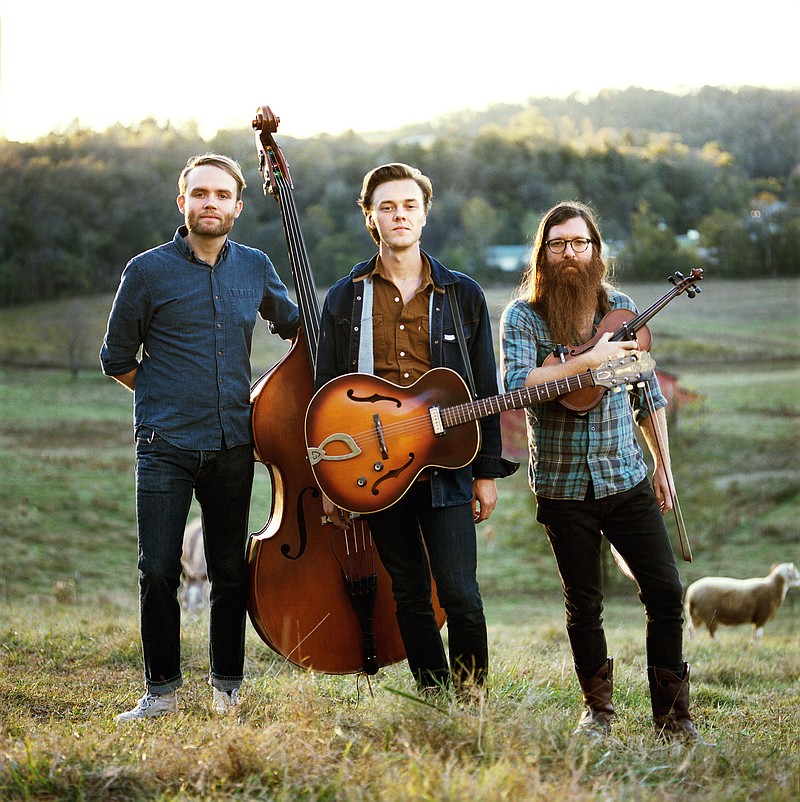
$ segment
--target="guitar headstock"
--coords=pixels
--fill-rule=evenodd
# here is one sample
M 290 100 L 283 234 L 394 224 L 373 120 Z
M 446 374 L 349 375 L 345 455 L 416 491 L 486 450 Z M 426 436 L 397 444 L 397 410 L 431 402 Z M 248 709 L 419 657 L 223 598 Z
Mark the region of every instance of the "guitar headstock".
M 701 292 L 701 288 L 695 285 L 703 278 L 703 268 L 694 268 L 686 278 L 681 272 L 677 272 L 669 277 L 668 281 L 676 287 L 676 295 L 686 291 L 688 298 L 694 298 L 696 294 Z
M 647 351 L 630 351 L 623 357 L 607 361 L 591 372 L 596 385 L 611 389 L 623 387 L 630 384 L 651 379 L 654 375 L 655 361 Z
M 268 106 L 260 106 L 252 123 L 255 134 L 256 147 L 259 159 L 259 169 L 264 179 L 263 188 L 265 194 L 271 194 L 279 201 L 276 176 L 283 178 L 289 188 L 293 187 L 288 165 L 279 147 L 272 136 L 277 130 L 280 123 L 280 118 L 276 116 Z

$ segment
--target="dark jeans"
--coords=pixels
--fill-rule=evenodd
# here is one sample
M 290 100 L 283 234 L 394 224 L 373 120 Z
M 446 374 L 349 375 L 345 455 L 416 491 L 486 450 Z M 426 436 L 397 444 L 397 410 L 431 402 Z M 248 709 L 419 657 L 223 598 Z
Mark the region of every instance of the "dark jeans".
M 210 677 L 213 686 L 226 692 L 240 686 L 243 675 L 247 595 L 247 573 L 245 551 L 254 465 L 252 444 L 219 451 L 191 451 L 174 447 L 147 429 L 138 433 L 136 449 L 136 487 L 139 554 L 140 616 L 146 684 L 151 692 L 163 694 L 178 688 L 182 683 L 180 660 L 180 606 L 177 596 L 180 581 L 183 532 L 194 493 L 201 507 L 210 592 Z
M 660 509 L 648 481 L 644 481 L 634 488 L 602 499 L 595 499 L 591 491 L 583 501 L 555 500 L 537 496 L 537 519 L 545 527 L 560 573 L 566 608 L 566 625 L 576 670 L 582 677 L 591 678 L 607 659 L 607 644 L 602 624 L 603 598 L 601 557 L 601 536 L 605 536 L 627 563 L 635 579 L 646 614 L 646 648 L 648 665 L 675 671 L 682 671 L 682 588 L 672 548 Z
M 471 504 L 433 509 L 429 482 L 421 481 L 414 484 L 402 499 L 386 510 L 368 516 L 371 531 L 382 561 L 392 580 L 393 593 L 397 606 L 397 618 L 410 669 L 421 688 L 449 684 L 450 671 L 431 602 L 431 573 L 435 581 L 439 602 L 447 616 L 450 665 L 457 685 L 468 680 L 484 681 L 488 665 L 487 630 L 477 578 L 477 556 L 476 533 Z

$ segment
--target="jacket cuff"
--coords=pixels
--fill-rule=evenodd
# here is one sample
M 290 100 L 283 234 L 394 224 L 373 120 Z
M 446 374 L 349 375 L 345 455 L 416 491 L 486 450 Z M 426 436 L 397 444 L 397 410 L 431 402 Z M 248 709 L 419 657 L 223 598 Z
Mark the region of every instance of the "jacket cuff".
M 472 464 L 472 468 L 473 478 L 487 478 L 494 479 L 507 477 L 515 473 L 519 467 L 519 463 L 508 460 L 502 457 L 497 457 L 478 454 Z

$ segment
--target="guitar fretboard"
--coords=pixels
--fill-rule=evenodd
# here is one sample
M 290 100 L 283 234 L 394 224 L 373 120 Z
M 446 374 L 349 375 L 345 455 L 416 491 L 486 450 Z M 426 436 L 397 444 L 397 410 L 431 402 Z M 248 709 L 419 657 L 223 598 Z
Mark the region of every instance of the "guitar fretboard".
M 440 410 L 442 425 L 447 428 L 510 410 L 524 408 L 539 402 L 546 402 L 562 394 L 596 385 L 592 371 L 587 371 L 583 373 L 551 381 L 487 398 L 478 399 L 472 402 L 451 406 Z

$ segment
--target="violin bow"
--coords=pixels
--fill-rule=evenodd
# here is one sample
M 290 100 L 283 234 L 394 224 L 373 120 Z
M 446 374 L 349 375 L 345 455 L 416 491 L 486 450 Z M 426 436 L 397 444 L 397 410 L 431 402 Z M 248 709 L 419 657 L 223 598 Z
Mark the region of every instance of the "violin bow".
M 686 533 L 681 509 L 671 470 L 666 469 L 668 464 L 666 449 L 651 393 L 649 381 L 645 381 L 643 389 L 646 403 L 651 419 L 654 437 L 661 462 L 665 467 L 665 475 L 672 501 L 672 507 L 675 519 L 682 556 L 685 562 L 692 562 L 692 552 L 688 537 Z

